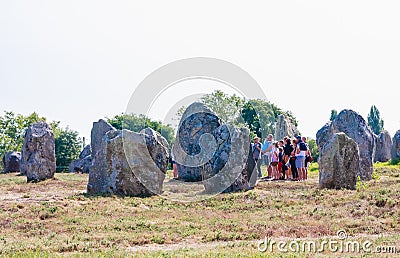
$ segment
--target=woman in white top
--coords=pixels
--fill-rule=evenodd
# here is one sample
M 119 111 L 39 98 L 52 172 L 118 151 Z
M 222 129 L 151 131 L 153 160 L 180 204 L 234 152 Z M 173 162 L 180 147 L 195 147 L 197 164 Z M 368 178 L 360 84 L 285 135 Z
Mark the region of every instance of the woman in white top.
M 278 142 L 275 142 L 273 145 L 271 152 L 271 161 L 272 173 L 272 177 L 274 180 L 278 180 L 279 178 L 278 165 L 279 161 L 278 156 Z

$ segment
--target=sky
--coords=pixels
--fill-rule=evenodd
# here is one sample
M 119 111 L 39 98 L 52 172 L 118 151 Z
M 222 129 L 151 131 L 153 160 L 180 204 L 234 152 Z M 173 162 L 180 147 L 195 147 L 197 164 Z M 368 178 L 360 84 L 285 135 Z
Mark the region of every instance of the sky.
M 241 1 L 107 1 L 0 1 L 0 111 L 6 110 L 27 115 L 35 111 L 49 120 L 61 121 L 61 125 L 78 131 L 81 136 L 90 137 L 92 122 L 124 112 L 135 89 L 148 75 L 162 66 L 180 59 L 195 57 L 208 57 L 221 59 L 233 63 L 248 72 L 262 88 L 267 99 L 283 109 L 292 111 L 299 121 L 299 129 L 303 134 L 314 138 L 317 131 L 328 121 L 331 109 L 341 110 L 347 108 L 353 109 L 366 118 L 372 104 L 377 106 L 385 123 L 385 128 L 393 135 L 400 127 L 398 96 L 400 81 L 400 1 L 252 1 L 245 4 Z M 176 104 L 189 99 L 191 95 L 210 93 L 216 89 L 223 89 L 230 93 L 236 93 L 220 83 L 203 82 L 179 83 L 155 101 L 149 116 L 164 121 L 168 113 Z

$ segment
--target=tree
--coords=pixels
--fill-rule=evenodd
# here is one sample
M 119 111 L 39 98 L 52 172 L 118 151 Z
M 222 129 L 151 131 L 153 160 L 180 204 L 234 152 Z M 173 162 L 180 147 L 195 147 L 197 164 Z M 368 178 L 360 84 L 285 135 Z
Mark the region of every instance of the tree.
M 260 135 L 265 138 L 269 134 L 275 134 L 275 124 L 277 121 L 279 115 L 283 114 L 296 126 L 298 126 L 298 122 L 294 116 L 290 111 L 284 111 L 278 107 L 274 104 L 268 101 L 260 99 L 251 99 L 244 105 L 244 109 L 242 110 L 242 114 L 246 124 L 253 124 L 249 128 L 251 130 L 258 127 L 257 123 L 259 123 L 259 128 L 260 128 L 258 132 L 254 131 L 257 135 Z M 254 120 L 251 115 L 245 115 L 248 114 L 252 114 L 252 108 L 259 118 Z
M 108 122 L 117 129 L 121 130 L 126 129 L 136 132 L 140 132 L 143 128 L 144 129 L 148 127 L 158 132 L 167 140 L 170 145 L 175 141 L 174 130 L 171 126 L 162 124 L 161 122 L 152 120 L 144 115 L 124 114 L 114 116 L 113 118 L 107 118 Z
M 246 124 L 250 130 L 252 132 L 259 137 L 262 137 L 261 130 L 261 128 L 259 116 L 255 110 L 252 104 L 248 102 L 246 102 L 243 107 L 241 111 L 242 118 L 243 118 Z
M 40 116 L 35 112 L 27 116 L 10 112 L 5 112 L 4 116 L 0 116 L 0 158 L 8 151 L 21 151 L 23 146 L 25 133 L 28 127 L 37 122 L 42 121 L 46 121 L 46 118 Z M 56 163 L 58 167 L 67 167 L 72 161 L 78 157 L 82 146 L 82 144 L 77 132 L 73 131 L 68 128 L 64 129 L 59 127 L 59 122 L 51 122 L 50 125 L 53 130 L 55 141 Z
M 376 106 L 374 105 L 373 105 L 370 110 L 370 112 L 368 115 L 368 124 L 376 135 L 380 134 L 384 129 L 384 122 L 380 117 L 380 113 Z
M 245 102 L 242 98 L 234 94 L 230 96 L 219 90 L 217 90 L 212 93 L 204 96 L 199 100 L 208 107 L 225 123 L 232 124 L 236 124 L 236 125 L 240 124 L 241 114 L 242 108 Z
M 203 96 L 200 101 L 212 110 L 225 123 L 241 127 L 246 125 L 250 130 L 252 135 L 256 135 L 260 137 L 265 137 L 269 134 L 275 134 L 275 124 L 277 121 L 279 115 L 283 114 L 296 126 L 298 126 L 298 122 L 294 116 L 290 111 L 284 111 L 269 101 L 260 99 L 255 99 L 245 100 L 236 95 L 230 96 L 218 90 L 210 94 Z M 186 107 L 181 107 L 177 113 L 177 118 L 181 118 Z
M 319 153 L 318 147 L 316 143 L 316 140 L 314 139 L 308 139 L 307 142 L 308 145 L 314 162 L 317 162 L 318 161 Z
M 55 144 L 55 150 L 57 170 L 59 172 L 68 170 L 68 167 L 73 160 L 77 159 L 82 149 L 82 141 L 80 137 L 78 132 L 71 130 L 67 126 L 66 128 L 62 128 L 59 126 L 60 122 L 53 121 L 50 125 L 51 125 L 54 134 Z
M 2 157 L 6 152 L 11 151 L 21 151 L 23 145 L 25 132 L 28 127 L 33 124 L 40 121 L 46 121 L 45 117 L 40 117 L 37 113 L 33 113 L 27 116 L 24 116 L 20 114 L 16 114 L 10 111 L 5 111 L 3 116 L 0 116 L 0 157 Z
M 333 110 L 335 109 L 331 110 L 330 121 L 332 121 L 336 118 L 338 114 L 337 110 Z

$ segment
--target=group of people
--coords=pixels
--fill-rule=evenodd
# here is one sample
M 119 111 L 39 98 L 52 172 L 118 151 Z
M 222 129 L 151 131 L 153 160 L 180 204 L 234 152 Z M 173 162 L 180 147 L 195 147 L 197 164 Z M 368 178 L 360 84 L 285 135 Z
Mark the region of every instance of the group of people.
M 267 167 L 268 175 L 265 179 L 274 180 L 283 180 L 300 181 L 307 180 L 309 163 L 313 160 L 311 154 L 306 137 L 297 136 L 293 139 L 288 136 L 281 140 L 277 141 L 273 141 L 273 135 L 269 134 L 263 144 L 261 143 L 258 137 L 254 137 L 252 147 L 253 158 L 255 161 L 258 172 L 258 177 L 262 177 L 261 167 L 264 163 Z

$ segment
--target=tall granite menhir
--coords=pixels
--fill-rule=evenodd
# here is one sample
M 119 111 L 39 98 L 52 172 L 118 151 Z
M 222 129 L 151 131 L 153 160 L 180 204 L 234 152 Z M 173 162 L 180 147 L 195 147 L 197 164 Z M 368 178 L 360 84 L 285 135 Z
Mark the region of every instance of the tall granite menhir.
M 204 104 L 195 102 L 187 108 L 182 117 L 178 131 L 177 138 L 172 150 L 177 165 L 179 178 L 186 181 L 202 181 L 207 193 L 231 192 L 249 189 L 256 183 L 250 183 L 255 167 L 249 164 L 250 148 L 250 131 L 246 128 L 237 128 L 228 124 L 221 124 L 221 120 L 207 107 Z
M 27 176 L 27 182 L 36 182 L 55 177 L 54 176 L 56 169 L 55 146 L 54 135 L 50 125 L 44 122 L 39 122 L 30 126 L 25 133 L 24 142 L 22 149 L 21 172 Z
M 399 161 L 400 159 L 400 130 L 398 130 L 394 136 L 393 138 L 393 142 L 391 150 L 391 157 L 392 161 Z
M 201 155 L 200 138 L 206 135 L 212 135 L 217 128 L 221 126 L 221 120 L 207 107 L 201 103 L 195 102 L 188 107 L 182 116 L 177 134 L 177 142 L 174 146 L 173 151 L 178 149 L 174 147 L 181 147 L 184 152 L 184 156 L 182 156 L 183 162 L 177 162 L 178 175 L 181 180 L 188 181 L 202 181 L 202 171 L 206 168 L 212 167 L 210 162 L 205 162 L 201 165 L 197 165 L 202 162 L 192 161 L 192 156 Z M 179 153 L 174 153 L 174 157 L 178 158 L 180 157 Z
M 353 139 L 358 144 L 360 155 L 360 170 L 358 175 L 363 180 L 371 180 L 373 171 L 373 159 L 375 155 L 376 146 L 376 139 L 371 129 L 361 115 L 354 111 L 350 110 L 342 110 L 334 120 L 323 127 L 317 132 L 317 144 L 320 150 L 321 150 L 326 143 L 330 140 L 335 133 L 343 132 L 349 137 Z
M 168 143 L 160 134 L 149 128 L 138 133 L 127 130 L 117 130 L 101 119 L 100 121 L 94 124 L 92 132 L 92 146 L 93 164 L 90 170 L 87 190 L 89 194 L 110 193 L 125 196 L 146 196 L 161 193 L 169 158 L 168 151 Z M 98 133 L 106 132 L 102 136 Z
M 376 150 L 374 158 L 374 162 L 386 162 L 390 160 L 391 158 L 392 139 L 388 131 L 384 130 L 386 131 L 381 132 L 378 136 L 376 136 L 377 141 L 376 142 Z
M 291 122 L 289 118 L 288 118 L 283 114 L 282 114 L 278 116 L 278 119 L 275 125 L 275 139 L 280 140 L 287 136 L 292 137 L 293 137 L 299 134 L 299 131 L 295 125 Z
M 357 175 L 360 169 L 359 154 L 359 150 L 358 146 L 354 140 L 350 138 L 344 133 L 335 133 L 329 141 L 322 147 L 318 161 L 319 167 L 319 188 L 337 189 L 341 189 L 343 188 L 352 190 L 356 190 Z

